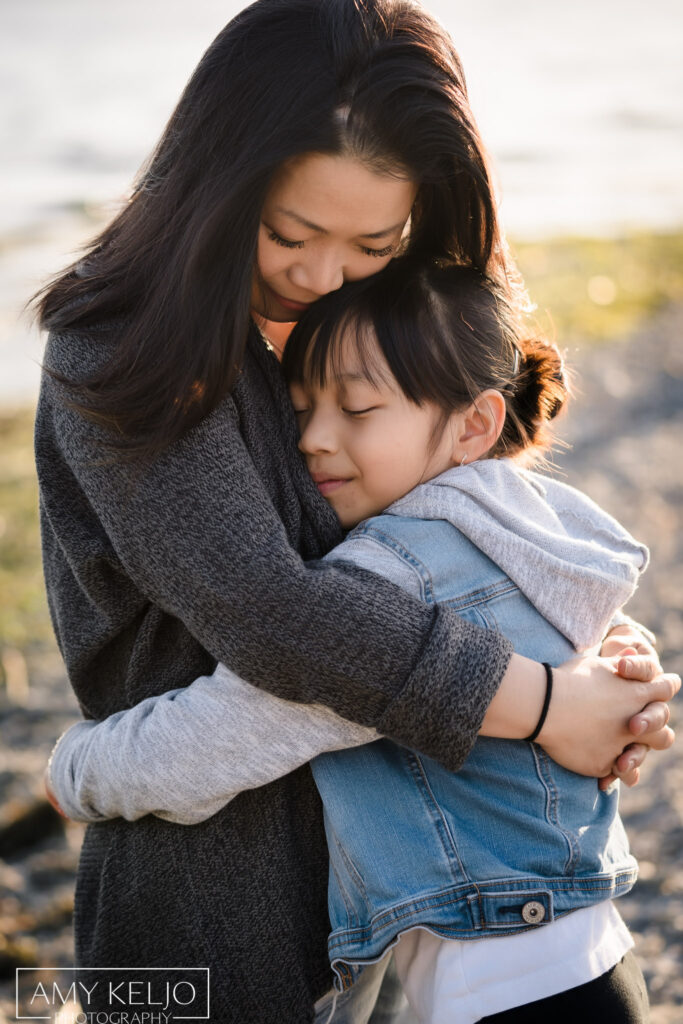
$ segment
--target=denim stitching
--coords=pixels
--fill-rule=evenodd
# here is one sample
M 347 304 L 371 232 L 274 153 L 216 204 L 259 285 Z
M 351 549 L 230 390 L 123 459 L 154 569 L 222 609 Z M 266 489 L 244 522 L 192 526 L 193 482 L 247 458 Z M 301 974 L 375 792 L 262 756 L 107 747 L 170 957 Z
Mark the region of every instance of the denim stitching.
M 421 757 L 414 751 L 406 750 L 404 755 L 412 775 L 415 779 L 422 794 L 440 839 L 443 851 L 451 865 L 454 856 L 462 878 L 476 887 L 476 883 L 470 877 L 461 860 L 456 843 L 444 814 L 431 788 Z M 447 843 L 444 838 L 444 833 L 447 840 Z
M 423 562 L 419 560 L 405 547 L 391 536 L 368 524 L 356 528 L 353 535 L 365 536 L 392 551 L 412 568 L 420 581 L 422 600 L 429 604 L 435 603 L 433 582 L 431 574 Z
M 330 949 L 342 945 L 347 941 L 363 941 L 392 926 L 398 921 L 413 917 L 421 911 L 433 910 L 463 902 L 475 895 L 475 886 L 470 884 L 462 893 L 453 890 L 411 901 L 399 914 L 398 909 L 383 912 L 366 926 L 329 936 L 328 945 Z M 513 895 L 517 893 L 521 896 L 538 891 L 540 887 L 552 893 L 573 892 L 611 892 L 613 896 L 635 881 L 637 873 L 636 869 L 627 869 L 605 880 L 595 876 L 587 879 L 574 879 L 570 885 L 565 885 L 566 879 L 531 879 L 527 882 L 497 880 L 495 883 L 501 896 Z M 482 933 L 481 928 L 467 928 L 456 925 L 433 925 L 464 934 Z M 512 933 L 524 928 L 534 928 L 538 925 L 504 926 Z M 562 916 L 570 911 L 559 911 L 556 917 Z M 488 893 L 482 886 L 483 896 L 492 895 Z M 508 884 L 509 890 L 499 889 Z
M 532 742 L 531 746 L 539 778 L 547 793 L 548 799 L 546 806 L 546 819 L 549 825 L 555 828 L 566 842 L 568 849 L 568 855 L 564 868 L 564 873 L 568 876 L 572 875 L 580 856 L 580 851 L 574 835 L 561 825 L 559 813 L 559 791 L 552 773 L 552 761 L 541 747 Z
M 486 603 L 492 600 L 510 593 L 518 592 L 517 586 L 507 579 L 480 588 L 460 596 L 440 601 L 455 610 L 463 609 Z
M 369 904 L 365 883 L 357 868 L 349 856 L 345 848 L 334 831 L 330 827 L 328 832 L 332 835 L 335 844 L 335 848 L 349 873 L 357 885 L 366 904 Z
M 335 866 L 333 858 L 330 858 L 330 869 L 333 873 L 339 889 L 346 912 L 347 922 L 348 929 L 359 927 L 360 923 L 357 915 L 354 911 L 351 899 L 347 890 Z

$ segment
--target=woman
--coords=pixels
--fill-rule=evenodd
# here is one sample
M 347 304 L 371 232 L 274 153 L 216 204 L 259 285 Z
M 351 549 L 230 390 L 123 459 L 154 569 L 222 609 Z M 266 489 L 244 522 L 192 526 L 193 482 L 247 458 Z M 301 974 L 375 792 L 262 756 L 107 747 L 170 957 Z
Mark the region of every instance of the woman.
M 446 34 L 423 10 L 400 0 L 260 0 L 227 25 L 201 61 L 128 205 L 93 245 L 86 259 L 47 288 L 41 304 L 42 323 L 51 329 L 36 429 L 46 581 L 55 629 L 83 712 L 97 719 L 155 693 L 185 685 L 221 660 L 249 681 L 288 699 L 319 703 L 457 768 L 479 732 L 520 738 L 531 732 L 543 701 L 543 667 L 514 655 L 504 638 L 468 626 L 446 610 L 428 610 L 372 574 L 315 561 L 342 538 L 341 526 L 307 475 L 278 362 L 250 320 L 250 308 L 267 321 L 287 321 L 329 290 L 380 270 L 404 242 L 418 256 L 455 258 L 514 282 L 514 274 L 500 238 L 484 155 L 467 103 L 461 68 Z M 153 818 L 97 824 L 87 831 L 79 868 L 75 916 L 78 962 L 84 966 L 211 966 L 211 1016 L 222 1022 L 303 1022 L 331 983 L 325 948 L 327 855 L 318 799 L 307 767 L 276 783 L 242 795 L 209 821 L 190 830 Z M 597 659 L 589 676 L 571 667 L 557 673 L 555 698 L 572 707 L 547 737 L 548 750 L 565 766 L 603 776 L 631 739 L 627 721 L 644 726 L 643 742 L 668 746 L 665 707 L 647 702 L 671 697 L 670 681 L 622 685 Z M 657 669 L 652 659 L 634 669 L 649 678 Z

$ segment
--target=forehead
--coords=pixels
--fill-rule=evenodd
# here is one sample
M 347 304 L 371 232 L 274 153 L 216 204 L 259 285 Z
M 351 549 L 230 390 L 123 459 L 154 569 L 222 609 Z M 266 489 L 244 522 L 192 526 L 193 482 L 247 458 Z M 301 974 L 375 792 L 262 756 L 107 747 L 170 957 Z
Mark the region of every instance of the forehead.
M 317 331 L 309 344 L 303 368 L 303 385 L 316 390 L 326 390 L 332 388 L 344 388 L 361 384 L 369 385 L 378 390 L 398 390 L 398 386 L 378 342 L 372 325 L 349 317 L 332 329 Z
M 349 157 L 313 153 L 301 156 L 286 162 L 277 173 L 266 198 L 265 209 L 271 215 L 278 214 L 285 217 L 294 214 L 332 235 L 347 235 L 351 237 L 368 237 L 401 225 L 407 220 L 417 192 L 416 184 L 403 176 L 378 173 L 359 161 Z

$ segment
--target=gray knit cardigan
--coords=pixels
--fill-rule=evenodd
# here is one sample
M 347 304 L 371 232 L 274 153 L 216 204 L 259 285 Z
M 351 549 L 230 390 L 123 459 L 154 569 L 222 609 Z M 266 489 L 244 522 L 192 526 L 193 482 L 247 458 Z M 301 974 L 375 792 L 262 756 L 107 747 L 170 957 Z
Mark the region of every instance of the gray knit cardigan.
M 343 537 L 337 518 L 312 483 L 297 447 L 297 429 L 278 362 L 253 329 L 234 391 L 209 416 L 154 460 L 139 464 L 114 460 L 104 451 L 102 430 L 69 408 L 62 387 L 44 373 L 35 425 L 45 579 L 54 629 L 84 716 L 97 719 L 211 672 L 219 659 L 247 680 L 283 698 L 325 704 L 340 714 L 458 769 L 467 754 L 508 663 L 512 648 L 501 636 L 465 623 L 447 609 L 421 604 L 382 578 L 354 566 L 317 561 Z M 242 794 L 207 822 L 189 828 L 149 816 L 133 823 L 121 819 L 90 825 L 85 836 L 76 889 L 75 923 L 77 964 L 92 967 L 211 967 L 211 1020 L 226 1024 L 301 1024 L 312 1019 L 312 1004 L 332 985 L 327 956 L 327 856 L 320 803 L 307 765 L 275 783 Z M 73 380 L 93 370 L 113 353 L 118 333 L 114 327 L 50 335 L 44 364 Z

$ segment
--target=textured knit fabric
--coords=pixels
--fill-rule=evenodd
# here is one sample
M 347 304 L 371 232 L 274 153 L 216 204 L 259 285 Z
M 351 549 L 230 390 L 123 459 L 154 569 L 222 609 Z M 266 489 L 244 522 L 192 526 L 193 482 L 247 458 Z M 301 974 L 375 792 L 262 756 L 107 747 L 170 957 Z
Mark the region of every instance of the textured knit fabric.
M 184 686 L 222 660 L 247 680 L 290 700 L 319 703 L 457 768 L 466 757 L 509 660 L 511 645 L 499 636 L 465 624 L 448 610 L 424 607 L 387 582 L 354 567 L 313 562 L 342 538 L 338 522 L 311 482 L 296 447 L 296 425 L 276 360 L 253 331 L 235 391 L 210 416 L 156 459 L 140 464 L 113 461 L 104 450 L 102 431 L 69 408 L 59 387 L 45 375 L 37 414 L 36 435 L 45 575 L 54 628 L 85 717 L 103 717 L 157 693 Z M 327 859 L 320 804 L 307 766 L 269 786 L 244 793 L 209 821 L 189 829 L 150 817 L 134 823 L 119 820 L 92 825 L 85 836 L 76 891 L 75 925 L 78 963 L 93 966 L 211 966 L 212 1018 L 224 1024 L 299 1024 L 312 1019 L 312 1005 L 332 984 L 325 952 Z M 45 364 L 73 379 L 90 372 L 113 354 L 116 329 L 58 334 L 49 339 Z

